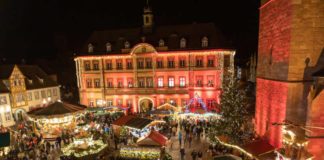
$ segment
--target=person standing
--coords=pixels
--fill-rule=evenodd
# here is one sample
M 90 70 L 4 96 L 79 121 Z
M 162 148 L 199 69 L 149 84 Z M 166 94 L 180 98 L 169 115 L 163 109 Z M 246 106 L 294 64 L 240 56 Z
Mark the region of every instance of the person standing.
M 182 134 L 180 130 L 178 133 L 179 146 L 181 146 L 182 142 L 181 144 L 182 140 Z

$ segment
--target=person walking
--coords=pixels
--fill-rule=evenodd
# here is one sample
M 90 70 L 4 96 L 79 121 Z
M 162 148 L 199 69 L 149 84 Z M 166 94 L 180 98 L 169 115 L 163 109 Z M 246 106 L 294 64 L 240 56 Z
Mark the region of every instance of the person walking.
M 194 149 L 191 154 L 192 158 L 192 160 L 196 160 L 197 154 L 197 153 Z
M 189 145 L 189 149 L 191 147 L 192 139 L 192 134 L 189 134 L 188 141 Z
M 200 150 L 198 153 L 198 160 L 202 160 L 203 154 Z
M 184 160 L 185 152 L 184 146 L 183 148 L 182 146 L 180 150 L 181 160 Z

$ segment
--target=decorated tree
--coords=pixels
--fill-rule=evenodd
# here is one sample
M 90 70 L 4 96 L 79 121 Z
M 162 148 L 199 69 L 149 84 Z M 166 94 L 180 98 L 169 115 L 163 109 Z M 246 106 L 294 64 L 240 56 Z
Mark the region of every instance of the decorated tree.
M 222 89 L 220 104 L 220 110 L 221 118 L 211 124 L 210 132 L 209 136 L 212 141 L 217 142 L 216 136 L 224 136 L 229 139 L 229 142 L 235 144 L 242 144 L 246 137 L 247 131 L 246 133 L 247 128 L 246 128 L 248 120 L 247 103 L 247 99 L 246 92 L 245 88 L 240 85 L 238 80 L 234 78 L 224 78 L 224 81 Z

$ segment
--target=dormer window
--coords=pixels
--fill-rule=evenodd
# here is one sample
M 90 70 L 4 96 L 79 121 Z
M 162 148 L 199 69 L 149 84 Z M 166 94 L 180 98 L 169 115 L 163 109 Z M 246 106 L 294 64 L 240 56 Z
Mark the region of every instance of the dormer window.
M 186 48 L 186 39 L 185 38 L 181 38 L 180 43 L 180 48 Z
M 106 45 L 106 52 L 111 52 L 112 50 L 112 48 L 111 43 L 107 42 Z
M 28 80 L 29 84 L 32 84 L 34 82 L 30 79 Z
M 94 47 L 90 42 L 88 45 L 88 51 L 89 53 L 93 53 L 93 49 Z
M 165 45 L 165 43 L 163 39 L 160 39 L 159 42 L 159 47 L 164 47 Z
M 40 83 L 44 83 L 44 80 L 40 78 L 39 79 Z
M 124 48 L 126 49 L 130 48 L 130 44 L 127 40 L 124 44 Z
M 202 45 L 201 43 L 202 47 L 208 47 L 208 38 L 205 36 L 204 36 L 201 41 Z

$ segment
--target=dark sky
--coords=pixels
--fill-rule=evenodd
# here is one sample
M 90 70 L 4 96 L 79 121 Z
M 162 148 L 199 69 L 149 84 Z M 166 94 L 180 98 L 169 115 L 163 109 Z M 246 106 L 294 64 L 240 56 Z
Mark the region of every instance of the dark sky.
M 102 0 L 98 1 L 90 0 L 85 1 L 81 0 L 26 0 L 22 1 L 10 0 L 0 0 L 0 58 L 13 59 L 40 57 L 45 58 L 55 58 L 57 54 L 53 39 L 55 33 L 60 32 L 65 33 L 75 39 L 79 36 L 85 36 L 92 30 L 99 28 L 110 28 L 142 26 L 142 13 L 145 0 Z M 157 25 L 172 24 L 179 24 L 197 22 L 214 22 L 225 35 L 227 39 L 231 40 L 238 53 L 239 57 L 246 57 L 257 50 L 258 28 L 258 14 L 259 0 L 212 0 L 208 1 L 202 0 L 149 0 L 155 16 L 154 20 Z

